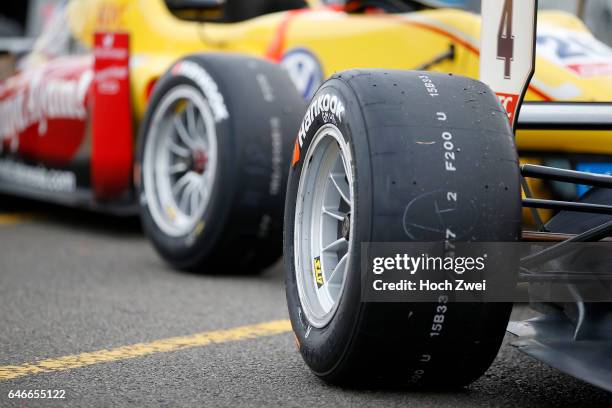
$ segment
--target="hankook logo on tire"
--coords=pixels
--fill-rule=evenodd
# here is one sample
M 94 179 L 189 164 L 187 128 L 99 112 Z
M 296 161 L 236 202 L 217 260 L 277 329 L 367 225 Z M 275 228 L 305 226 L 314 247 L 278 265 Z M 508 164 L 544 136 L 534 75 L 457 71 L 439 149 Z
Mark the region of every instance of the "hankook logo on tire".
M 313 100 L 308 109 L 300 128 L 298 137 L 300 148 L 302 146 L 307 133 L 315 118 L 321 115 L 325 123 L 332 123 L 336 125 L 341 124 L 345 113 L 345 106 L 338 96 L 327 93 L 323 93 Z
M 208 72 L 198 64 L 194 62 L 186 60 L 178 63 L 173 67 L 171 71 L 173 75 L 182 75 L 194 81 L 200 88 L 202 90 L 208 101 L 212 110 L 214 118 L 216 123 L 229 118 L 229 113 L 224 101 L 224 97 L 220 92 L 218 86 Z

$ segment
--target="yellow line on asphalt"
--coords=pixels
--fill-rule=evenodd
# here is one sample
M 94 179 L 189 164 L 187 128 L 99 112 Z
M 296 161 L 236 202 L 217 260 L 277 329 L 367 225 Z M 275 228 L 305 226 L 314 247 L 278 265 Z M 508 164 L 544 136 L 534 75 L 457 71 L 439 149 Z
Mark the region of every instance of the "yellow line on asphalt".
M 34 214 L 22 213 L 17 213 L 13 214 L 0 214 L 0 226 L 10 225 L 19 223 L 31 220 L 38 217 L 38 216 Z
M 0 381 L 9 380 L 34 374 L 64 371 L 96 364 L 136 358 L 158 353 L 164 353 L 216 344 L 271 336 L 291 331 L 290 320 L 277 320 L 256 324 L 215 331 L 203 332 L 191 335 L 176 337 L 114 348 L 82 353 L 17 365 L 0 366 Z

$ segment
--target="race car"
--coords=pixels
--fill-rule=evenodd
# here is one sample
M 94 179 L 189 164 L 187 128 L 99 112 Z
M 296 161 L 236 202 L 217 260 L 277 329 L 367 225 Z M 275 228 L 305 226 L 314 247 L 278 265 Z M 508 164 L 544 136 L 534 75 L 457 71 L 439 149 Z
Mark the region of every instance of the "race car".
M 13 73 L 0 83 L 0 191 L 118 213 L 140 213 L 146 234 L 164 259 L 177 268 L 222 273 L 255 273 L 280 258 L 283 205 L 289 163 L 302 154 L 295 137 L 307 131 L 299 126 L 309 101 L 324 79 L 343 68 L 424 69 L 478 78 L 480 17 L 464 8 L 437 8 L 430 2 L 388 0 L 339 2 L 256 0 L 71 0 L 61 4 L 31 53 L 21 60 Z M 540 15 L 538 70 L 526 94 L 529 101 L 604 101 L 612 94 L 612 50 L 595 39 L 577 18 L 556 11 Z M 611 131 L 595 127 L 588 132 L 576 132 L 571 125 L 557 126 L 556 105 L 537 105 L 544 113 L 519 120 L 518 146 L 525 160 L 538 163 L 561 162 L 565 167 L 608 172 Z M 573 195 L 577 192 L 555 184 L 559 194 Z M 502 102 L 510 111 L 517 101 L 506 97 Z M 506 53 L 499 58 L 513 59 Z
M 518 162 L 514 130 L 525 127 L 562 131 L 569 128 L 581 135 L 595 129 L 612 130 L 612 103 L 571 103 L 521 104 L 526 94 L 533 93 L 536 50 L 537 4 L 537 0 L 483 0 L 480 54 L 480 81 L 456 74 L 400 69 L 352 69 L 336 72 L 315 92 L 301 125 L 290 170 L 285 206 L 284 259 L 287 303 L 297 348 L 311 371 L 325 381 L 341 385 L 394 388 L 403 387 L 434 389 L 467 386 L 484 374 L 496 356 L 507 328 L 519 337 L 513 344 L 524 352 L 578 378 L 612 392 L 612 251 L 612 176 Z M 526 178 L 594 186 L 576 201 L 549 200 L 532 196 Z M 524 227 L 521 208 L 545 208 L 560 212 L 538 231 Z M 528 301 L 542 314 L 531 320 L 508 324 L 514 300 Z M 518 280 L 528 286 L 528 296 L 516 289 Z M 599 78 L 602 89 L 610 85 L 610 79 Z M 536 63 L 548 67 L 541 51 Z M 549 21 L 542 12 L 543 27 Z

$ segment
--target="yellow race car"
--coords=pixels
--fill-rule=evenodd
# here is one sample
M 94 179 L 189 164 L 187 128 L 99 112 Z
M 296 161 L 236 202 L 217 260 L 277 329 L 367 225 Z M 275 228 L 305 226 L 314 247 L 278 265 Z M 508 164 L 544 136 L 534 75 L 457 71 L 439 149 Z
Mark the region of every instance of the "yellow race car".
M 255 272 L 277 260 L 281 253 L 282 212 L 288 165 L 299 152 L 295 141 L 308 101 L 320 84 L 334 72 L 350 68 L 421 69 L 478 77 L 480 17 L 462 8 L 436 8 L 426 2 L 402 0 L 363 0 L 344 3 L 292 0 L 71 0 L 61 4 L 32 50 L 0 84 L 0 189 L 5 192 L 122 213 L 140 211 L 146 233 L 165 260 L 178 268 L 224 272 Z M 561 12 L 540 13 L 537 71 L 526 96 L 529 102 L 596 102 L 609 100 L 612 93 L 612 50 L 594 38 L 577 18 Z M 554 161 L 565 167 L 607 172 L 611 132 L 558 121 L 557 104 L 537 105 L 532 115 L 519 119 L 518 146 L 526 161 Z M 559 185 L 555 194 L 576 195 Z M 334 113 L 343 107 L 334 104 Z
M 553 43 L 559 59 L 577 57 L 582 52 L 558 39 L 565 31 L 558 26 L 549 36 L 546 14 L 538 31 L 537 0 L 482 0 L 480 47 L 470 50 L 465 34 L 469 29 L 450 30 L 461 18 L 432 23 L 433 15 L 467 17 L 453 12 L 424 12 L 395 17 L 458 36 L 455 46 L 468 61 L 479 49 L 479 80 L 449 73 L 390 68 L 348 69 L 335 73 L 316 90 L 299 130 L 286 193 L 284 244 L 285 293 L 296 346 L 311 372 L 327 382 L 351 386 L 434 389 L 463 387 L 475 381 L 490 367 L 508 330 L 520 337 L 509 344 L 562 371 L 612 392 L 611 280 L 612 176 L 549 166 L 519 163 L 514 134 L 515 127 L 559 131 L 582 129 L 575 148 L 588 149 L 589 130 L 612 130 L 612 103 L 544 102 L 520 105 L 529 84 L 528 97 L 549 97 L 554 79 L 577 92 L 579 81 L 569 83 L 571 76 L 601 75 L 593 84 L 609 86 L 602 64 L 567 63 L 567 73 L 547 61 L 545 47 Z M 526 178 L 594 186 L 577 201 L 532 197 L 522 183 Z M 554 209 L 559 213 L 537 230 L 524 228 L 521 209 Z M 541 313 L 532 319 L 508 325 L 513 304 L 524 301 Z M 522 148 L 537 149 L 538 133 L 524 134 Z M 541 44 L 538 65 L 547 69 L 534 80 L 537 41 Z M 562 136 L 557 136 L 546 147 L 563 151 Z M 459 51 L 429 57 L 436 65 Z M 434 1 L 458 5 L 462 0 Z M 424 45 L 436 43 L 433 36 Z M 526 290 L 516 290 L 519 281 Z

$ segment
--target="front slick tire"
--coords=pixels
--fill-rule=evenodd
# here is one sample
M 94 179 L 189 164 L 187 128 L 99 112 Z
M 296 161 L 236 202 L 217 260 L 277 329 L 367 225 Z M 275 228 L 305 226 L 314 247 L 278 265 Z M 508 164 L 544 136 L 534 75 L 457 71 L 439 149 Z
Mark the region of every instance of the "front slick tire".
M 464 386 L 479 378 L 491 364 L 499 349 L 512 307 L 509 303 L 453 303 L 441 296 L 436 303 L 366 303 L 361 300 L 361 244 L 371 242 L 433 242 L 453 239 L 457 241 L 514 242 L 520 237 L 521 213 L 518 158 L 507 117 L 493 93 L 482 83 L 466 78 L 434 73 L 374 70 L 354 70 L 337 74 L 325 83 L 315 96 L 301 126 L 289 176 L 285 213 L 284 256 L 288 309 L 299 350 L 310 369 L 323 380 L 343 385 L 444 388 Z M 494 271 L 512 284 L 517 270 L 511 266 Z

